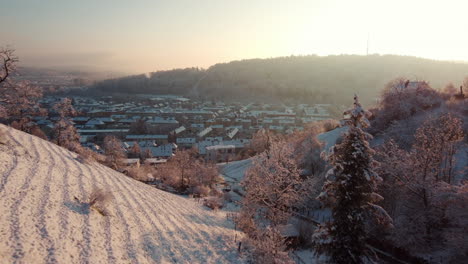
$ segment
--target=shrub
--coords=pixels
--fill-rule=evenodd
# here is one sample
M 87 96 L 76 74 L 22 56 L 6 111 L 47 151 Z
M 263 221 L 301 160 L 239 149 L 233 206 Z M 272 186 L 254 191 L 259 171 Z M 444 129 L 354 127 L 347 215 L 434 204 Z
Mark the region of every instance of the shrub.
M 440 106 L 443 100 L 441 95 L 435 90 L 430 87 L 428 83 L 423 81 L 415 82 L 410 82 L 400 78 L 392 81 L 387 84 L 382 93 L 380 105 L 378 110 L 376 110 L 376 117 L 372 123 L 371 133 L 377 134 L 385 130 L 389 124 L 396 120 L 402 120 L 414 115 L 419 112 Z
M 197 186 L 193 187 L 191 191 L 194 195 L 195 196 L 201 197 L 205 197 L 209 195 L 210 191 L 210 188 L 206 186 L 202 185 Z
M 155 169 L 150 165 L 144 165 L 140 166 L 133 166 L 127 169 L 127 175 L 136 180 L 141 181 L 146 181 L 153 180 L 154 171 Z
M 76 144 L 72 146 L 73 151 L 75 151 L 78 155 L 77 160 L 81 162 L 82 163 L 89 163 L 93 161 L 99 161 L 103 159 L 101 156 L 100 154 L 96 153 L 90 149 L 80 146 L 82 145 Z
M 263 230 L 259 230 L 254 238 L 248 239 L 248 244 L 253 247 L 253 253 L 252 258 L 255 263 L 267 263 L 278 264 L 295 263 L 289 256 L 287 250 L 287 244 L 285 238 L 281 235 L 279 231 L 272 227 L 268 227 Z
M 203 205 L 213 210 L 217 210 L 222 208 L 223 206 L 223 202 L 222 198 L 218 197 L 208 197 L 203 200 Z
M 197 158 L 195 153 L 192 151 L 180 151 L 166 163 L 158 166 L 155 172 L 155 178 L 160 179 L 164 184 L 176 189 L 179 193 L 190 194 L 201 194 L 201 196 L 214 195 L 219 195 L 217 194 L 212 194 L 213 188 L 219 177 L 218 167 L 215 164 L 205 163 Z
M 38 126 L 35 126 L 31 128 L 30 133 L 35 136 L 45 140 L 48 140 L 47 136 L 45 134 Z
M 106 161 L 107 166 L 116 170 L 120 169 L 123 165 L 123 161 L 126 157 L 125 151 L 123 147 L 122 143 L 119 139 L 114 136 L 106 136 L 104 139 L 104 148 L 106 157 Z
M 111 214 L 110 213 L 107 208 L 107 205 L 113 197 L 111 193 L 102 189 L 98 188 L 94 188 L 92 192 L 90 194 L 88 198 L 88 202 L 87 202 L 90 208 L 95 210 L 99 213 L 104 216 L 108 216 Z

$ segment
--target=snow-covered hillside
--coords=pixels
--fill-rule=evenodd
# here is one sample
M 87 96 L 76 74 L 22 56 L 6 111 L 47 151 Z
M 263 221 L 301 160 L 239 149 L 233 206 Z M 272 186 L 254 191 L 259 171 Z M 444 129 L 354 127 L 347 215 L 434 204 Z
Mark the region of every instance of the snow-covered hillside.
M 323 147 L 325 151 L 329 151 L 331 147 L 333 147 L 341 136 L 347 131 L 348 127 L 344 126 L 343 127 L 339 127 L 330 131 L 323 133 L 319 134 L 317 137 L 318 140 L 324 143 Z
M 218 165 L 220 168 L 222 175 L 225 176 L 225 180 L 228 182 L 233 182 L 237 183 L 241 182 L 244 177 L 246 172 L 252 165 L 252 158 L 251 158 L 243 160 L 235 161 L 227 163 L 219 163 Z
M 237 255 L 234 239 L 235 232 L 222 212 L 212 212 L 191 200 L 159 190 L 136 181 L 97 163 L 85 164 L 77 160 L 77 155 L 53 144 L 22 132 L 0 125 L 0 129 L 4 132 L 5 143 L 0 146 L 0 263 L 238 263 L 243 261 Z M 79 201 L 85 201 L 95 186 L 110 191 L 115 198 L 108 205 L 111 216 L 104 217 Z

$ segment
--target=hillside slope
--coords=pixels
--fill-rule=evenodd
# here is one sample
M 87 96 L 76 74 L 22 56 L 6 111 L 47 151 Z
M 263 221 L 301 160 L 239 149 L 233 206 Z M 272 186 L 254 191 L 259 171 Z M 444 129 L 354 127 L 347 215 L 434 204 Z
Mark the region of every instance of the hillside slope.
M 237 256 L 234 238 L 234 232 L 223 213 L 210 212 L 194 201 L 162 191 L 136 181 L 99 164 L 83 164 L 76 159 L 76 154 L 34 136 L 0 125 L 6 143 L 0 145 L 0 263 L 237 263 L 243 261 Z M 108 205 L 111 216 L 105 217 L 76 200 L 85 201 L 92 190 L 94 186 L 108 190 L 116 197 Z

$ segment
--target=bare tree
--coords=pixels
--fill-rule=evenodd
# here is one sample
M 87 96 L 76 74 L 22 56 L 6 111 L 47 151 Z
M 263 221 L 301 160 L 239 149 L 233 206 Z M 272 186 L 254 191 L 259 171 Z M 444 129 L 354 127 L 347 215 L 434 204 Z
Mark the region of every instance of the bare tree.
M 275 142 L 270 147 L 269 153 L 264 152 L 254 161 L 254 165 L 248 170 L 242 183 L 246 193 L 242 203 L 245 210 L 254 212 L 254 218 L 259 221 L 265 220 L 269 222 L 274 226 L 285 223 L 290 216 L 293 208 L 301 198 L 300 188 L 301 182 L 298 169 L 293 158 L 292 148 L 283 142 L 279 143 Z
M 14 55 L 14 49 L 7 47 L 1 47 L 0 50 L 0 84 L 7 81 L 7 79 L 10 75 L 16 68 L 16 64 L 19 60 L 17 59 L 19 58 Z
M 118 169 L 122 167 L 123 160 L 126 156 L 125 151 L 122 145 L 122 142 L 114 136 L 106 136 L 104 139 L 104 147 L 106 158 L 106 164 L 110 167 L 117 170 Z
M 56 123 L 54 127 L 54 137 L 57 145 L 62 146 L 68 149 L 75 151 L 79 144 L 79 136 L 69 117 L 76 115 L 76 112 L 71 103 L 71 99 L 65 98 L 58 103 L 54 105 L 53 109 L 59 114 L 60 118 Z
M 10 117 L 15 122 L 14 126 L 21 130 L 29 132 L 31 121 L 27 116 L 36 115 L 45 115 L 47 110 L 40 108 L 38 101 L 42 96 L 42 89 L 27 81 L 13 82 L 10 76 L 16 69 L 16 63 L 18 62 L 18 58 L 14 54 L 14 50 L 10 48 L 0 48 L 0 95 L 3 100 L 3 106 L 0 106 L 0 117 Z

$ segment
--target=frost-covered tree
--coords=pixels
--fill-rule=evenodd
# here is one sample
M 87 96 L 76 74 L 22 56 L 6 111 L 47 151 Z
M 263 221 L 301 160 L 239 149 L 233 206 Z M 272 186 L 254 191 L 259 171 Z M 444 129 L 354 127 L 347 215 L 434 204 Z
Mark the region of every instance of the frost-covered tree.
M 431 118 L 425 122 L 416 132 L 415 137 L 415 143 L 412 150 L 417 153 L 414 157 L 417 165 L 425 167 L 421 172 L 424 177 L 429 174 L 432 174 L 436 181 L 443 180 L 449 183 L 451 183 L 453 177 L 454 157 L 456 150 L 456 143 L 462 140 L 464 136 L 461 119 L 449 113 L 435 118 Z
M 289 218 L 293 209 L 301 199 L 301 181 L 298 169 L 292 155 L 294 150 L 291 147 L 283 142 L 276 142 L 271 144 L 268 152 L 264 152 L 257 157 L 252 167 L 248 170 L 242 183 L 245 191 L 245 196 L 242 204 L 244 210 L 253 212 L 253 218 L 258 223 L 263 223 L 267 222 L 274 226 L 280 224 L 284 224 Z
M 119 139 L 114 136 L 106 136 L 104 139 L 104 148 L 106 159 L 106 164 L 110 167 L 117 170 L 118 169 L 122 166 L 123 161 L 126 157 L 125 151 L 123 147 L 122 143 Z
M 254 134 L 251 141 L 250 142 L 250 147 L 254 152 L 259 153 L 266 151 L 268 152 L 270 149 L 271 144 L 276 141 L 280 140 L 280 136 L 275 134 L 271 131 L 269 130 L 261 129 Z
M 16 62 L 18 62 L 18 58 L 14 55 L 14 49 L 6 47 L 6 48 L 1 47 L 0 50 L 0 84 L 6 82 L 11 73 L 16 69 Z
M 372 126 L 370 129 L 372 133 L 378 133 L 388 128 L 388 127 L 392 122 L 405 119 L 417 113 L 439 106 L 442 102 L 442 98 L 439 93 L 439 92 L 430 87 L 428 83 L 424 81 L 411 81 L 400 78 L 388 83 L 383 90 L 382 93 L 379 106 L 374 117 Z
M 18 62 L 18 58 L 14 53 L 14 49 L 0 47 L 0 100 L 2 103 L 0 106 L 0 118 L 9 118 L 15 124 L 11 124 L 16 128 L 28 132 L 36 126 L 28 116 L 35 115 L 45 115 L 46 113 L 45 109 L 41 108 L 38 101 L 42 96 L 42 89 L 39 87 L 34 85 L 27 81 L 14 81 L 10 78 L 16 69 L 16 63 Z
M 68 149 L 71 150 L 75 151 L 77 149 L 76 148 L 79 144 L 80 137 L 75 128 L 69 119 L 60 119 L 55 123 L 53 131 L 54 139 L 55 143 L 58 145 Z
M 129 149 L 128 154 L 129 158 L 141 158 L 143 157 L 141 149 L 137 141 L 133 142 L 133 146 Z
M 59 115 L 59 120 L 55 123 L 53 132 L 54 136 L 55 143 L 60 146 L 64 147 L 68 149 L 76 151 L 76 149 L 79 145 L 79 141 L 80 137 L 70 118 L 72 116 L 76 115 L 76 112 L 71 103 L 71 99 L 65 98 L 59 102 L 55 104 L 53 108 Z
M 371 114 L 362 107 L 355 95 L 353 108 L 345 112 L 345 118 L 341 123 L 349 127 L 343 138 L 342 143 L 335 145 L 326 158 L 332 166 L 327 175 L 327 180 L 318 199 L 327 200 L 331 208 L 333 220 L 328 224 L 320 226 L 313 237 L 314 246 L 318 253 L 322 253 L 329 256 L 331 261 L 335 263 L 362 263 L 364 258 L 372 256 L 366 246 L 366 240 L 369 235 L 366 229 L 366 222 L 370 219 L 375 219 L 377 223 L 387 224 L 391 223 L 391 219 L 383 208 L 374 203 L 384 199 L 375 192 L 377 183 L 382 180 L 373 170 L 374 163 L 373 158 L 374 151 L 370 148 L 368 140 L 372 137 L 361 129 L 369 126 L 368 118 Z
M 176 173 L 173 177 L 175 181 L 178 177 L 178 189 L 181 191 L 185 191 L 191 184 L 191 179 L 190 175 L 193 168 L 193 164 L 195 160 L 193 157 L 194 153 L 190 150 L 183 150 L 181 151 L 177 151 L 175 155 L 170 159 L 169 163 L 174 166 L 172 171 Z
M 399 213 L 395 218 L 396 229 L 393 235 L 395 241 L 402 246 L 410 246 L 415 245 L 420 248 L 425 248 L 434 244 L 434 242 L 440 239 L 445 220 L 445 209 L 439 202 L 446 192 L 445 183 L 451 183 L 454 175 L 454 165 L 456 149 L 456 143 L 464 138 L 460 119 L 450 114 L 445 114 L 435 118 L 430 118 L 423 123 L 421 127 L 417 129 L 413 146 L 406 159 L 402 156 L 400 167 L 406 167 L 406 171 L 394 175 L 402 186 L 404 206 L 399 209 Z M 392 171 L 389 167 L 388 171 Z
M 451 96 L 456 94 L 458 91 L 458 90 L 453 84 L 453 83 L 449 82 L 451 83 L 449 83 L 443 88 L 442 92 L 446 94 Z
M 411 168 L 411 164 L 408 161 L 410 157 L 409 152 L 400 148 L 392 138 L 377 148 L 375 157 L 378 162 L 376 170 L 379 176 L 383 178 L 383 183 L 379 185 L 380 192 L 385 199 L 380 203 L 393 218 L 396 216 L 398 209 L 403 201 L 403 189 L 405 188 L 405 184 L 402 178 L 407 175 Z
M 69 98 L 63 98 L 62 100 L 57 103 L 53 106 L 53 109 L 59 114 L 60 118 L 67 118 L 71 117 L 76 116 L 77 113 L 72 104 L 72 100 Z
M 20 81 L 18 82 L 6 82 L 6 84 L 2 85 L 2 90 L 0 95 L 3 100 L 4 107 L 6 110 L 3 115 L 16 123 L 17 128 L 23 131 L 29 132 L 29 128 L 33 126 L 30 116 L 41 116 L 46 115 L 47 111 L 40 107 L 39 100 L 43 95 L 42 90 L 40 87 L 34 85 L 27 81 Z
M 264 229 L 258 230 L 256 233 L 255 237 L 248 240 L 249 244 L 254 247 L 253 254 L 253 259 L 255 263 L 287 264 L 291 264 L 295 263 L 289 256 L 287 250 L 287 244 L 284 238 L 280 232 L 273 227 L 269 226 Z

